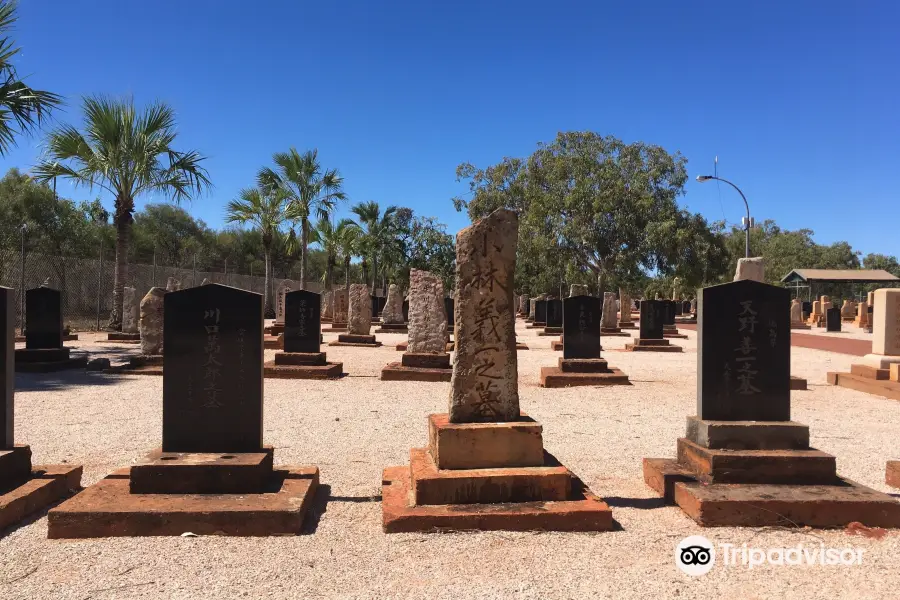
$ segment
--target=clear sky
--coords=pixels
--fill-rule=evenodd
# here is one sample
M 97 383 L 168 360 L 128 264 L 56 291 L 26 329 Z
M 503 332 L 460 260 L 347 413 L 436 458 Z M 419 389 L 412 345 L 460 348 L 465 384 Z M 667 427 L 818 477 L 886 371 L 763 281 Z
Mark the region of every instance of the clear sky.
M 845 239 L 861 251 L 899 255 L 900 194 L 894 179 L 900 157 L 900 35 L 900 4 L 892 1 L 620 2 L 492 2 L 236 0 L 71 0 L 64 2 L 24 0 L 15 36 L 23 51 L 16 65 L 33 86 L 65 95 L 70 103 L 58 120 L 79 121 L 78 98 L 87 94 L 133 95 L 138 104 L 161 98 L 178 111 L 180 147 L 204 152 L 215 190 L 187 207 L 211 226 L 222 226 L 224 206 L 278 150 L 318 148 L 323 165 L 341 170 L 351 202 L 370 200 L 411 207 L 418 213 L 436 216 L 454 232 L 468 223 L 467 216 L 455 212 L 449 199 L 467 188 L 455 180 L 455 167 L 465 160 L 484 167 L 508 156 L 524 156 L 562 130 L 592 130 L 628 141 L 643 140 L 686 155 L 691 179 L 681 203 L 711 218 L 739 222 L 744 206 L 733 189 L 692 181 L 695 175 L 710 172 L 718 154 L 720 175 L 736 182 L 747 194 L 755 219 L 774 219 L 785 228 L 812 228 L 821 244 Z M 40 137 L 33 137 L 0 160 L 0 168 L 30 168 L 39 152 Z M 91 197 L 60 182 L 60 194 L 77 199 Z

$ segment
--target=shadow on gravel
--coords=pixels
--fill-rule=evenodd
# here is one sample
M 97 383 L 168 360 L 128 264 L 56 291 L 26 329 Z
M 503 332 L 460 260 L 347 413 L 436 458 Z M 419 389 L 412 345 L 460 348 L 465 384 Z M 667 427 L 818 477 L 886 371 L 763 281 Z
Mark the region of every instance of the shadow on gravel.
M 88 372 L 80 368 L 79 370 L 62 371 L 49 373 L 17 373 L 15 379 L 15 391 L 55 391 L 64 390 L 78 386 L 99 386 L 114 385 L 118 382 L 118 377 L 96 372 Z
M 604 497 L 602 498 L 611 508 L 624 508 L 651 509 L 662 508 L 667 506 L 664 498 L 637 498 L 615 497 Z
M 327 507 L 330 502 L 341 502 L 358 503 L 381 502 L 382 498 L 380 495 L 355 497 L 351 496 L 331 496 L 331 485 L 324 484 L 318 487 L 315 496 L 305 519 L 301 532 L 304 534 L 310 534 L 315 533 L 322 517 L 327 511 Z

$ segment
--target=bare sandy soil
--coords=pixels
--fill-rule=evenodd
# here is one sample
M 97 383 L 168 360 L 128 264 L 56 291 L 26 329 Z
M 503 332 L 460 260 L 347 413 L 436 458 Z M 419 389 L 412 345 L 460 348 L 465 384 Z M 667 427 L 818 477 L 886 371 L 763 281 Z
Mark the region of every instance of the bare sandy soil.
M 382 534 L 379 480 L 384 466 L 407 464 L 409 449 L 426 443 L 426 414 L 447 410 L 449 383 L 380 382 L 380 367 L 400 357 L 393 347 L 404 335 L 378 334 L 386 346 L 376 349 L 327 347 L 329 360 L 342 360 L 347 378 L 326 382 L 266 380 L 265 387 L 265 442 L 276 446 L 275 463 L 318 465 L 323 487 L 304 536 L 264 538 L 126 538 L 72 541 L 47 540 L 46 513 L 0 535 L 0 598 L 328 598 L 838 598 L 896 598 L 900 587 L 900 533 L 877 540 L 837 531 L 766 529 L 702 529 L 675 507 L 665 507 L 642 482 L 641 458 L 674 456 L 676 438 L 684 434 L 685 417 L 695 413 L 695 332 L 686 340 L 672 340 L 687 350 L 680 354 L 621 353 L 628 338 L 604 338 L 605 358 L 631 376 L 632 387 L 549 389 L 538 388 L 539 367 L 555 364 L 558 354 L 549 350 L 551 338 L 539 337 L 519 324 L 520 339 L 532 348 L 518 353 L 521 406 L 544 425 L 545 446 L 612 506 L 619 529 L 595 534 L 526 533 Z M 17 375 L 17 439 L 31 445 L 36 462 L 84 464 L 86 485 L 135 462 L 160 443 L 162 378 L 72 372 L 59 375 Z M 793 393 L 793 419 L 810 425 L 813 446 L 836 455 L 842 475 L 884 491 L 885 460 L 896 457 L 900 402 L 825 385 L 826 370 L 846 370 L 855 357 L 794 348 L 792 374 L 808 378 L 811 390 Z M 675 544 L 688 535 L 762 548 L 807 545 L 865 549 L 861 566 L 746 567 L 717 565 L 708 575 L 694 579 L 675 569 Z M 137 348 L 91 343 L 97 334 L 81 334 L 83 339 L 70 345 L 120 359 Z

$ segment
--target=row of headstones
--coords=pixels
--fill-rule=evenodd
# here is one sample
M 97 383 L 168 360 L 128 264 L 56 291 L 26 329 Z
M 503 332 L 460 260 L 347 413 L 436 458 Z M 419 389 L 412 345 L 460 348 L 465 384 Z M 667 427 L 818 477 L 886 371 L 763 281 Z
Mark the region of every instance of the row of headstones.
M 600 323 L 600 327 L 616 327 L 618 319 L 615 295 L 608 292 L 603 299 L 585 295 L 575 295 L 563 300 L 556 299 L 534 300 L 534 320 L 549 327 L 564 327 L 565 301 L 574 298 L 594 298 L 600 308 L 597 314 L 597 323 Z M 675 317 L 684 314 L 684 304 L 673 300 L 642 300 L 635 302 L 643 318 L 643 306 L 653 307 L 652 311 L 660 314 L 659 325 L 675 325 Z M 624 321 L 626 316 L 630 317 L 630 310 L 626 310 L 621 313 Z M 603 315 L 607 315 L 606 320 L 603 319 Z

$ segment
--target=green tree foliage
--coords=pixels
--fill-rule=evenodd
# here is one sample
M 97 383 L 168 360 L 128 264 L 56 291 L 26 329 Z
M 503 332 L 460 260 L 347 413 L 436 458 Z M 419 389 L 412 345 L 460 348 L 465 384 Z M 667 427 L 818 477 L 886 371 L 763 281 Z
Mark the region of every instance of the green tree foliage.
M 215 233 L 210 230 L 202 220 L 196 220 L 182 207 L 169 204 L 149 204 L 141 211 L 136 213 L 133 228 L 133 256 L 146 259 L 155 253 L 158 263 L 182 267 L 190 266 L 195 258 L 204 263 L 203 256 L 215 243 Z
M 4 155 L 14 145 L 16 136 L 23 133 L 29 133 L 39 126 L 50 113 L 62 103 L 62 98 L 56 94 L 31 88 L 19 77 L 12 61 L 20 51 L 8 34 L 11 30 L 17 18 L 16 13 L 17 2 L 10 0 L 0 0 L 0 155 Z

